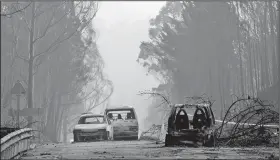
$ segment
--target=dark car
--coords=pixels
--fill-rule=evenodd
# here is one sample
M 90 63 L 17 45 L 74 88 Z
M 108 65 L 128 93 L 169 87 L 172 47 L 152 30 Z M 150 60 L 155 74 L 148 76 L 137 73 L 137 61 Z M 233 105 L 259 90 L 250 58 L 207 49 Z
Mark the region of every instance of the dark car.
M 177 104 L 175 105 L 171 105 L 172 109 L 169 116 L 167 134 L 166 133 L 165 144 L 167 146 L 178 145 L 201 146 L 201 145 L 206 146 L 213 146 L 214 142 L 213 129 L 215 123 L 215 119 L 210 105 L 206 104 Z

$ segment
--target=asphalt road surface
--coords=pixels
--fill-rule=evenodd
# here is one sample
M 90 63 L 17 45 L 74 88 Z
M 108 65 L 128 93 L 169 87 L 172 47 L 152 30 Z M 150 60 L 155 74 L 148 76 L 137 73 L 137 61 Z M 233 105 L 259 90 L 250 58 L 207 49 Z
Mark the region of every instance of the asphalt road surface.
M 36 148 L 25 153 L 22 159 L 268 159 L 268 157 L 272 158 L 271 155 L 274 155 L 275 158 L 279 159 L 279 149 L 275 148 L 209 148 L 199 148 L 177 147 L 164 147 L 164 144 L 156 144 L 155 142 L 145 141 L 102 141 L 100 142 L 91 142 L 68 144 L 47 144 L 35 147 Z

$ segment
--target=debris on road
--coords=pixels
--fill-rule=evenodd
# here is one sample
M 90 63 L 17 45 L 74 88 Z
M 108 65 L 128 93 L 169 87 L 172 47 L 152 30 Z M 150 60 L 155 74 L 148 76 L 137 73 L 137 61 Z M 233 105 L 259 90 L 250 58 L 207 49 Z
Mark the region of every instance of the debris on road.
M 164 142 L 164 141 L 160 139 L 161 135 L 161 129 L 162 125 L 157 125 L 153 124 L 151 128 L 146 131 L 142 132 L 139 139 L 141 140 L 145 140 L 154 141 L 157 143 L 160 143 Z
M 278 124 L 279 118 L 279 114 L 274 106 L 267 101 L 263 101 L 257 98 L 252 98 L 239 98 L 235 101 L 232 104 L 227 110 L 223 119 L 220 126 L 216 130 L 216 135 L 217 145 L 222 146 L 240 146 L 244 147 L 264 145 L 265 146 L 275 147 L 279 147 L 279 138 L 278 140 L 279 132 L 279 128 Z
M 168 121 L 167 132 L 165 140 L 165 146 L 182 145 L 186 145 L 195 147 L 204 146 L 214 146 L 214 141 L 213 132 L 214 130 L 215 118 L 211 108 L 213 103 L 208 99 L 207 101 L 204 97 L 195 98 L 196 103 L 190 103 L 170 105 L 172 109 L 169 116 Z M 190 117 L 194 117 L 191 120 Z
M 279 147 L 279 127 L 278 123 L 279 119 L 279 114 L 274 106 L 270 102 L 262 100 L 258 98 L 252 98 L 248 96 L 247 98 L 237 98 L 229 107 L 226 112 L 222 121 L 213 119 L 215 124 L 212 131 L 213 140 L 214 146 L 221 146 L 252 147 L 256 146 Z M 142 133 L 140 137 L 141 140 L 147 140 L 156 141 L 156 143 L 162 142 L 162 126 L 153 124 L 150 129 Z M 185 103 L 200 104 L 207 102 L 213 102 L 208 98 L 202 97 L 187 97 L 188 101 Z M 144 93 L 147 94 L 155 94 L 153 93 Z
M 40 153 L 41 157 L 43 155 L 51 155 L 51 153 L 45 152 L 44 153 Z

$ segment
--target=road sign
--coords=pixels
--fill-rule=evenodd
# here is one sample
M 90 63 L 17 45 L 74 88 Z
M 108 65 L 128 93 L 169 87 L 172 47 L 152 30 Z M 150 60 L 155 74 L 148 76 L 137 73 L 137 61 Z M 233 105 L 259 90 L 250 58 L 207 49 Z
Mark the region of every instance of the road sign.
M 17 113 L 18 111 L 17 116 L 17 124 L 19 128 L 19 118 L 20 102 L 20 96 L 24 94 L 25 94 L 25 90 L 20 81 L 18 80 L 15 84 L 11 90 L 11 94 L 13 94 L 17 95 Z
M 26 93 L 26 92 L 20 81 L 18 80 L 15 84 L 13 88 L 11 90 L 11 94 L 21 95 Z
M 19 116 L 27 116 L 25 117 L 30 116 L 41 116 L 44 112 L 44 108 L 25 108 L 19 111 Z

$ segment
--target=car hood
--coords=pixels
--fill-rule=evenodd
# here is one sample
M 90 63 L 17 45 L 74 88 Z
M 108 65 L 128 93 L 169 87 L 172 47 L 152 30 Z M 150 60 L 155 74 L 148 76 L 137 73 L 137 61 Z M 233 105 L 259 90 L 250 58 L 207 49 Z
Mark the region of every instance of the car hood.
M 108 124 L 79 124 L 75 126 L 74 129 L 77 130 L 77 129 L 82 130 L 89 130 L 89 131 L 101 129 L 106 129 L 107 125 Z

